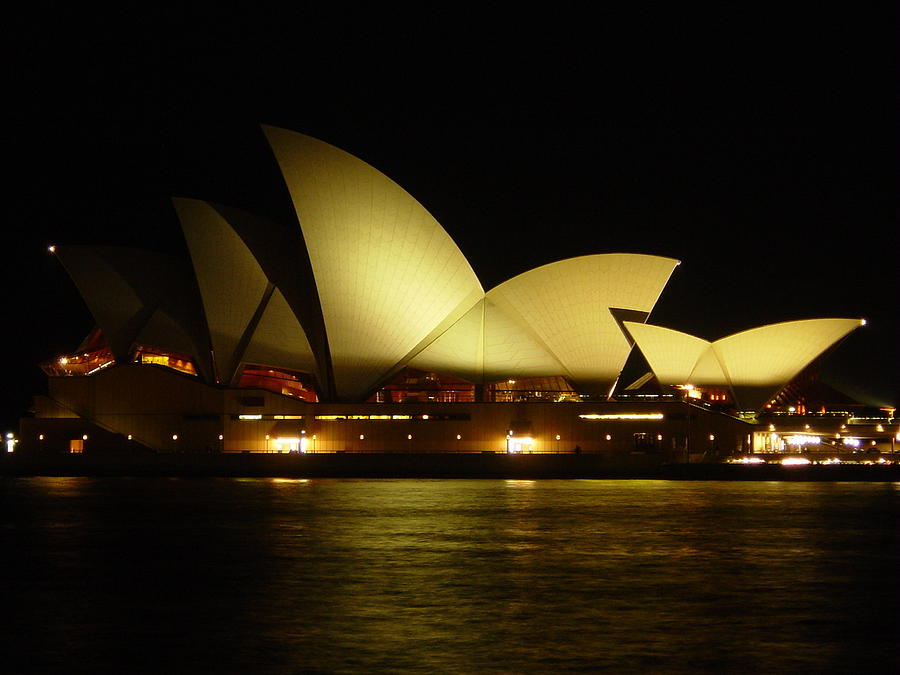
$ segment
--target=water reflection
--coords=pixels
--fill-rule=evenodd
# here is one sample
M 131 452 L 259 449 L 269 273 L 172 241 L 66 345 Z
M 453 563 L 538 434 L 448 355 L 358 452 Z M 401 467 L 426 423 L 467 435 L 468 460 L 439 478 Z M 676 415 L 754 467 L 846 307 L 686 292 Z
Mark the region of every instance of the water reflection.
M 741 483 L 637 481 L 516 481 L 209 479 L 70 479 L 14 479 L 3 483 L 2 547 L 6 567 L 2 582 L 12 629 L 4 632 L 4 654 L 23 655 L 36 670 L 57 670 L 73 662 L 96 669 L 354 672 L 409 672 L 712 671 L 890 670 L 896 633 L 897 485 L 856 483 Z

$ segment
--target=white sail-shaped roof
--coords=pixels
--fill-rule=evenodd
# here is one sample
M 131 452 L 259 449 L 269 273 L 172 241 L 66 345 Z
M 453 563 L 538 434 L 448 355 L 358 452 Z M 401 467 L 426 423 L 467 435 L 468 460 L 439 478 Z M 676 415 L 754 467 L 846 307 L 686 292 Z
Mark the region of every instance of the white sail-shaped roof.
M 280 366 L 311 371 L 313 362 L 311 350 L 300 325 L 287 306 L 282 295 L 274 289 L 251 251 L 225 219 L 212 205 L 198 200 L 176 199 L 174 203 L 187 241 L 203 303 L 215 359 L 217 378 L 222 383 L 231 383 L 238 374 L 241 362 L 249 360 L 244 352 L 249 346 L 251 362 L 269 363 L 278 353 L 286 362 Z
M 483 381 L 488 383 L 510 378 L 524 378 L 560 375 L 568 375 L 563 365 L 550 349 L 522 318 L 496 302 L 490 293 L 485 297 L 484 326 L 484 361 Z
M 655 325 L 625 321 L 624 325 L 637 344 L 659 382 L 668 385 L 694 383 L 693 374 L 696 366 L 702 355 L 710 349 L 711 343 L 705 340 L 685 333 Z M 720 367 L 718 373 L 720 382 L 723 376 Z
M 758 409 L 812 362 L 836 343 L 862 324 L 859 319 L 825 318 L 794 321 L 762 326 L 726 337 L 712 343 L 680 332 L 656 326 L 625 322 L 625 327 L 633 337 L 659 380 L 663 384 L 692 384 L 730 388 L 737 404 L 744 409 Z
M 66 246 L 57 248 L 55 253 L 76 285 L 116 359 L 120 361 L 127 361 L 131 347 L 137 333 L 149 317 L 152 308 L 146 308 L 136 290 L 96 248 L 84 246 Z
M 202 375 L 209 375 L 208 348 L 206 344 L 206 334 L 194 289 L 187 282 L 187 272 L 175 260 L 161 254 L 122 247 L 80 246 L 62 246 L 56 248 L 56 254 L 78 288 L 117 361 L 128 362 L 135 344 L 165 348 L 191 357 Z
M 358 399 L 409 356 L 451 316 L 454 322 L 476 303 L 484 292 L 475 274 L 458 247 L 427 210 L 398 185 L 366 163 L 329 144 L 295 132 L 265 126 L 265 132 L 282 171 L 297 214 L 309 255 L 324 318 L 338 398 Z
M 716 341 L 712 346 L 719 360 L 727 371 L 737 400 L 748 409 L 758 409 L 820 355 L 863 323 L 859 319 L 826 318 L 785 322 L 754 328 Z
M 484 355 L 484 300 L 482 299 L 448 329 L 429 344 L 409 361 L 409 366 L 422 370 L 447 374 L 475 383 L 481 383 Z
M 615 253 L 579 257 L 548 264 L 521 274 L 489 291 L 486 298 L 505 314 L 528 328 L 534 339 L 559 361 L 566 375 L 583 387 L 605 391 L 618 377 L 631 350 L 631 345 L 619 325 L 614 312 L 621 310 L 645 317 L 652 309 L 678 262 L 674 259 L 648 255 Z
M 316 372 L 314 359 L 304 332 L 279 289 L 275 288 L 264 309 L 242 356 L 242 362 L 247 363 L 273 366 L 308 373 Z

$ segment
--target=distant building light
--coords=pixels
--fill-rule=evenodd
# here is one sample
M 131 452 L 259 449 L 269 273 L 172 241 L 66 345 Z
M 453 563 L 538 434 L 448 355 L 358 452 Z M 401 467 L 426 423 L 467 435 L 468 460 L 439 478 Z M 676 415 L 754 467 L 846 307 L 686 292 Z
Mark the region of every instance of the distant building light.
M 507 452 L 511 454 L 519 454 L 523 452 L 529 452 L 532 450 L 534 443 L 534 439 L 529 436 L 518 437 L 510 436 L 507 439 Z
M 263 415 L 259 414 L 242 414 L 238 416 L 238 420 L 261 420 Z
M 301 439 L 296 437 L 275 437 L 274 442 L 276 452 L 291 452 L 304 451 L 304 445 Z
M 659 420 L 664 418 L 663 413 L 622 413 L 620 414 L 581 414 L 578 418 L 589 420 Z
M 790 445 L 798 446 L 811 445 L 819 445 L 822 439 L 818 436 L 792 435 L 785 437 L 785 441 Z
M 807 465 L 811 463 L 809 459 L 797 457 L 787 457 L 782 460 L 781 464 L 786 466 L 797 465 Z

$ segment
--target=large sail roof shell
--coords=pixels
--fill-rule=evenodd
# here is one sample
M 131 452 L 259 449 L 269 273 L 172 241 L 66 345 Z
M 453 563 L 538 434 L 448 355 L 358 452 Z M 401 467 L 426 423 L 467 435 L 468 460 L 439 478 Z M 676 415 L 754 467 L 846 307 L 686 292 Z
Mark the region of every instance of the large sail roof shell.
M 209 203 L 196 200 L 176 199 L 174 203 L 188 244 L 209 327 L 218 378 L 223 383 L 233 382 L 239 374 L 242 361 L 283 367 L 312 373 L 316 372 L 312 351 L 303 329 L 279 290 L 269 280 L 254 254 L 219 210 Z
M 713 343 L 713 349 L 726 370 L 737 400 L 748 409 L 758 409 L 815 359 L 862 324 L 859 319 L 835 318 L 823 318 L 785 322 L 758 327 L 724 338 Z
M 327 334 L 338 398 L 358 399 L 427 340 L 439 326 L 464 315 L 483 295 L 482 288 L 471 266 L 450 237 L 424 207 L 397 184 L 361 160 L 329 144 L 295 132 L 265 126 L 265 132 L 283 174 L 298 217 L 314 273 Z
M 626 327 L 662 384 L 692 384 L 730 388 L 739 407 L 749 410 L 758 410 L 814 360 L 863 323 L 859 319 L 823 318 L 785 322 L 758 327 L 732 335 L 711 343 L 688 334 L 656 326 L 625 322 Z
M 124 247 L 102 246 L 56 246 L 56 255 L 78 288 L 118 362 L 127 362 L 136 343 L 167 349 L 192 356 L 201 375 L 208 378 L 211 373 L 207 332 L 196 287 L 191 281 L 189 270 L 182 267 L 179 261 L 163 254 Z
M 695 384 L 711 384 L 723 381 L 724 375 L 719 367 L 717 378 L 714 372 L 711 381 L 695 382 L 695 369 L 702 356 L 710 350 L 711 343 L 700 338 L 675 330 L 650 324 L 624 321 L 624 325 L 637 344 L 659 382 L 666 385 Z
M 535 342 L 543 346 L 561 365 L 566 375 L 583 388 L 606 391 L 617 379 L 631 350 L 631 344 L 619 325 L 615 312 L 621 310 L 646 317 L 654 306 L 679 261 L 669 258 L 639 254 L 614 253 L 578 257 L 545 265 L 516 276 L 488 292 L 487 300 L 505 314 L 527 328 Z

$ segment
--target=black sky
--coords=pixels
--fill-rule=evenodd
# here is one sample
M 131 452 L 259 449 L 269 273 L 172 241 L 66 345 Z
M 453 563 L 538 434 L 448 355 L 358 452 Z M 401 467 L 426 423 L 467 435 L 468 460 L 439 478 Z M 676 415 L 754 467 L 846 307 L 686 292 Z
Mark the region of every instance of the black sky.
M 10 172 L 6 237 L 6 320 L 15 355 L 2 401 L 4 423 L 11 424 L 43 384 L 36 362 L 75 347 L 90 327 L 91 318 L 59 264 L 45 253 L 48 243 L 124 244 L 183 253 L 181 236 L 168 200 L 171 195 L 203 198 L 279 218 L 291 218 L 290 205 L 259 127 L 262 122 L 294 129 L 333 143 L 384 171 L 428 208 L 465 252 L 486 288 L 537 265 L 576 255 L 621 251 L 666 255 L 682 260 L 650 321 L 712 339 L 774 321 L 827 316 L 866 317 L 870 324 L 849 337 L 826 362 L 825 378 L 874 403 L 898 401 L 897 234 L 893 206 L 893 105 L 888 84 L 895 81 L 890 16 L 851 14 L 774 16 L 733 9 L 715 16 L 657 15 L 648 10 L 588 16 L 482 17 L 447 11 L 398 23 L 388 16 L 261 15 L 220 17 L 180 9 L 92 16 L 69 9 L 61 16 L 16 15 L 7 28 L 6 154 Z

